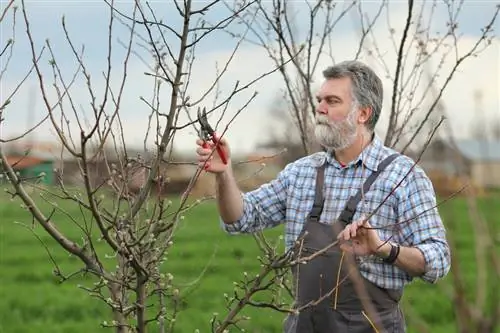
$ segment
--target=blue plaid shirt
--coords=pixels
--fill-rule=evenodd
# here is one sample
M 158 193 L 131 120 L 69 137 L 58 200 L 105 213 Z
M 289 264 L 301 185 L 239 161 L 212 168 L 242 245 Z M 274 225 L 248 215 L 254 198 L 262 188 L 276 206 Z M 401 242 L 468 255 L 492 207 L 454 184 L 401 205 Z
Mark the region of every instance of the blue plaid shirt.
M 376 170 L 379 163 L 386 157 L 395 151 L 383 145 L 379 137 L 375 136 L 371 144 L 354 160 L 346 166 L 341 166 L 336 159 L 326 152 L 315 153 L 289 164 L 278 174 L 277 178 L 255 190 L 243 194 L 244 204 L 244 213 L 241 219 L 231 224 L 221 223 L 222 229 L 231 234 L 250 233 L 285 223 L 285 245 L 287 250 L 291 247 L 303 228 L 314 201 L 316 170 L 326 160 L 324 189 L 325 205 L 319 222 L 330 224 L 337 219 L 350 196 L 355 194 L 372 171 Z M 450 268 L 450 250 L 447 243 L 445 229 L 437 209 L 434 190 L 431 182 L 422 169 L 416 166 L 409 172 L 415 162 L 408 157 L 402 155 L 397 158 L 382 172 L 358 205 L 353 221 L 358 220 L 374 211 L 377 207 L 398 184 L 404 178 L 401 184 L 370 220 L 371 226 L 384 228 L 378 230 L 381 239 L 394 241 L 404 246 L 411 246 L 420 249 L 424 256 L 426 264 L 426 273 L 422 276 L 423 280 L 432 283 L 445 276 Z M 369 256 L 360 260 L 360 272 L 366 278 L 382 288 L 398 289 L 413 280 L 411 276 L 395 265 L 383 263 L 380 258 Z

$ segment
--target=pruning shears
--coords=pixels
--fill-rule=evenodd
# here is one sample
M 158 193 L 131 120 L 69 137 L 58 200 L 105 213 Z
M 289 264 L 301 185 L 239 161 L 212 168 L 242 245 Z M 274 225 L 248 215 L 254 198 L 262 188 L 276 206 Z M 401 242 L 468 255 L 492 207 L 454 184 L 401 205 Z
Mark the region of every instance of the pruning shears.
M 212 142 L 215 146 L 218 154 L 223 164 L 227 164 L 227 158 L 225 152 L 219 143 L 219 138 L 216 133 L 214 129 L 212 128 L 208 122 L 206 112 L 206 107 L 201 110 L 198 107 L 198 121 L 200 125 L 200 138 L 205 141 L 202 146 L 204 148 L 210 148 L 208 142 Z

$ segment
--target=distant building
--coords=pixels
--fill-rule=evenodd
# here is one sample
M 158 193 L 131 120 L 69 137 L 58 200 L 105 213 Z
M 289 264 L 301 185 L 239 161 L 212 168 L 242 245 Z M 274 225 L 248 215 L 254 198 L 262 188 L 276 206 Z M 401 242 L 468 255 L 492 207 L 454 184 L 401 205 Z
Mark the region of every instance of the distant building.
M 427 172 L 433 172 L 437 171 L 450 175 L 467 175 L 473 183 L 484 188 L 500 188 L 500 141 L 466 140 L 458 140 L 453 143 L 441 140 L 437 140 L 430 144 L 426 151 L 423 153 L 419 163 Z
M 38 141 L 31 141 L 25 140 L 11 143 L 6 150 L 7 161 L 23 180 L 36 182 L 47 185 L 53 185 L 56 180 L 56 174 L 55 170 L 57 167 L 60 159 L 66 157 L 66 152 L 62 151 L 61 146 L 55 143 Z
M 35 157 L 29 156 L 7 156 L 7 162 L 19 176 L 23 180 L 27 181 L 31 181 L 48 185 L 52 185 L 54 182 L 54 164 L 53 160 Z

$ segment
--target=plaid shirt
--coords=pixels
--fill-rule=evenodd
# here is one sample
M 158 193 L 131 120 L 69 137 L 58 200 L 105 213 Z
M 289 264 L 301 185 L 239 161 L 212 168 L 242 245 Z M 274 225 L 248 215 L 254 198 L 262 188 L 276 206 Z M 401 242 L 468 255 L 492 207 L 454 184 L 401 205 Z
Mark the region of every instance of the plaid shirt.
M 316 169 L 326 160 L 324 189 L 325 203 L 320 223 L 331 223 L 337 219 L 350 196 L 355 194 L 372 171 L 376 170 L 379 163 L 386 157 L 396 151 L 384 146 L 376 135 L 371 143 L 355 160 L 343 167 L 328 153 L 320 152 L 300 159 L 287 165 L 274 180 L 253 191 L 243 194 L 244 204 L 244 213 L 241 219 L 231 224 L 226 224 L 221 221 L 221 227 L 229 234 L 250 233 L 285 223 L 285 247 L 289 250 L 300 233 L 314 202 Z M 437 209 L 434 190 L 431 182 L 422 169 L 416 166 L 410 171 L 415 162 L 403 155 L 397 158 L 382 172 L 358 205 L 354 221 L 373 212 L 376 208 L 399 183 L 404 178 L 400 185 L 370 220 L 372 227 L 385 227 L 377 230 L 381 239 L 394 241 L 403 246 L 411 246 L 420 249 L 424 256 L 427 270 L 421 279 L 433 283 L 447 274 L 450 268 L 450 252 L 446 239 L 446 233 Z M 382 288 L 398 289 L 413 280 L 411 276 L 401 269 L 392 264 L 387 264 L 374 256 L 367 256 L 360 261 L 360 272 L 366 278 Z

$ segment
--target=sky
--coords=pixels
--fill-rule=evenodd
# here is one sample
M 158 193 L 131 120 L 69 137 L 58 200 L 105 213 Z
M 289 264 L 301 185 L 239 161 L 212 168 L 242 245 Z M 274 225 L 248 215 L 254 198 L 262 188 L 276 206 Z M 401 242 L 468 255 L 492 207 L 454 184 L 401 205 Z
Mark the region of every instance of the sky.
M 107 70 L 109 8 L 104 1 L 26 1 L 27 14 L 37 53 L 45 42 L 49 41 L 65 82 L 70 82 L 78 64 L 64 35 L 62 16 L 74 46 L 79 52 L 84 44 L 84 62 L 89 71 L 97 105 L 101 102 L 104 89 L 103 73 Z M 500 114 L 500 43 L 497 35 L 492 44 L 477 57 L 467 59 L 461 65 L 444 93 L 442 100 L 447 110 L 449 121 L 458 136 L 466 137 L 473 122 L 479 112 L 490 121 Z M 233 98 L 217 129 L 221 131 L 230 123 L 225 135 L 234 151 L 249 152 L 265 139 L 272 126 L 285 135 L 291 133 L 286 123 L 273 115 L 281 90 L 285 86 L 278 72 L 266 77 Z M 146 74 L 152 61 L 137 38 L 128 64 L 126 81 L 121 101 L 120 114 L 126 140 L 129 145 L 141 147 L 146 133 L 150 111 L 143 99 L 150 101 L 153 95 L 154 79 Z M 212 84 L 217 73 L 216 63 L 220 69 L 230 57 L 237 41 L 224 32 L 217 32 L 203 40 L 196 48 L 196 57 L 188 89 L 191 100 L 198 100 Z M 4 113 L 5 120 L 0 130 L 3 138 L 17 134 L 36 123 L 48 113 L 40 93 L 40 84 L 34 72 L 20 89 Z M 226 98 L 237 81 L 242 86 L 274 68 L 264 48 L 248 42 L 242 42 L 220 83 L 220 98 Z M 30 69 L 32 57 L 22 12 L 18 10 L 16 20 L 13 54 L 0 82 L 0 99 L 4 101 Z M 477 40 L 481 28 L 492 15 L 497 2 L 484 0 L 465 0 L 459 19 L 459 55 L 465 53 Z M 400 36 L 403 30 L 407 8 L 406 1 L 391 1 L 389 15 L 383 14 L 373 29 L 373 35 L 392 74 L 396 65 L 396 55 L 388 30 L 389 21 L 396 37 Z M 352 59 L 360 41 L 359 24 L 354 11 L 340 20 L 330 37 L 335 62 Z M 129 30 L 115 19 L 112 42 L 112 65 L 111 86 L 116 96 L 123 76 L 124 45 L 128 42 Z M 90 121 L 94 118 L 90 106 L 91 99 L 85 79 L 80 73 L 71 88 L 71 97 L 76 109 Z M 150 1 L 153 14 L 179 32 L 183 24 L 172 1 Z M 380 128 L 385 129 L 390 103 L 391 84 L 379 63 L 372 57 L 365 55 L 361 58 L 382 76 L 386 88 Z M 56 101 L 49 53 L 46 49 L 40 63 L 49 102 L 52 106 Z M 306 0 L 290 1 L 296 13 L 298 40 L 305 37 L 308 24 Z M 195 131 L 190 127 L 178 133 L 175 143 L 176 148 L 183 151 L 194 151 Z M 444 31 L 448 13 L 443 6 L 438 6 L 432 20 L 434 31 Z M 34 133 L 36 140 L 55 140 L 55 133 L 48 121 Z M 228 15 L 227 9 L 222 5 L 216 5 L 203 18 L 212 23 Z M 10 14 L 1 24 L 1 46 L 12 36 L 13 21 Z M 331 58 L 324 54 L 320 59 L 313 85 L 317 85 L 321 78 L 321 69 L 332 64 Z M 361 2 L 367 15 L 374 16 L 379 1 L 366 0 Z M 116 1 L 117 8 L 127 15 L 132 16 L 132 1 Z M 162 111 L 168 109 L 170 94 L 164 83 L 160 99 Z M 452 53 L 444 63 L 440 78 L 441 82 L 455 63 Z M 172 33 L 165 36 L 174 53 L 178 51 L 178 42 Z M 259 94 L 231 123 L 231 119 L 255 92 Z M 482 92 L 481 112 L 477 110 L 474 98 L 475 90 Z M 214 93 L 207 96 L 202 105 L 209 107 L 214 104 Z M 70 126 L 72 135 L 78 135 L 76 122 L 73 118 Z M 242 32 L 243 25 L 232 25 L 227 28 L 234 32 Z M 208 1 L 193 1 L 194 9 L 205 6 Z M 2 70 L 6 66 L 7 55 L 0 57 Z M 219 112 L 211 119 L 214 123 L 223 114 Z M 190 120 L 182 113 L 180 124 Z M 67 101 L 65 107 L 69 115 L 72 112 Z M 347 3 L 341 1 L 338 7 L 345 7 Z M 432 7 L 431 1 L 427 1 L 427 10 Z M 0 0 L 2 10 L 7 1 Z M 438 62 L 436 57 L 431 64 L 435 67 Z M 146 29 L 140 28 L 141 35 L 145 35 Z M 322 23 L 319 19 L 315 24 L 320 28 Z M 416 93 L 422 94 L 425 84 Z M 498 19 L 494 30 L 499 31 Z M 108 112 L 112 111 L 112 105 L 108 104 Z M 423 1 L 416 1 L 417 5 L 422 5 Z M 149 18 L 151 13 L 144 7 Z

